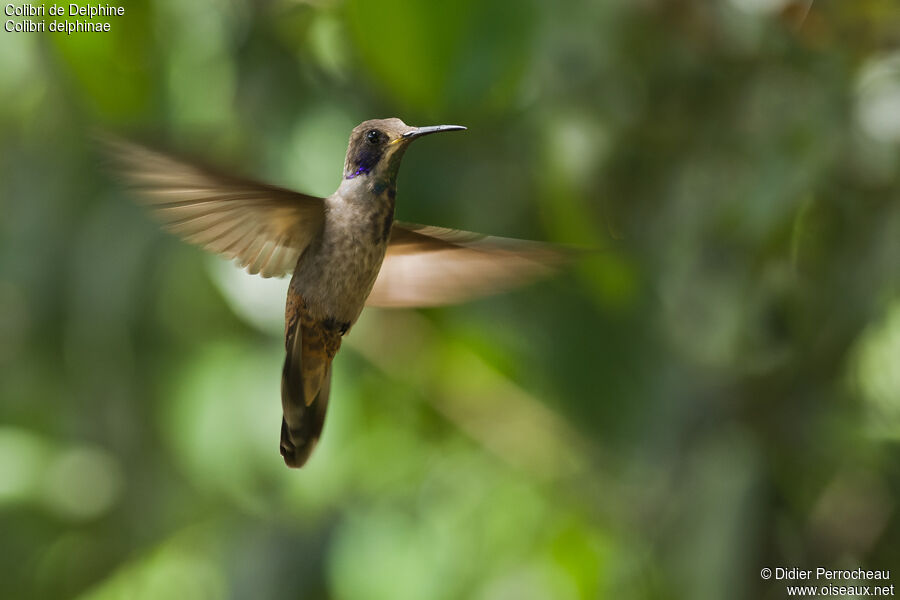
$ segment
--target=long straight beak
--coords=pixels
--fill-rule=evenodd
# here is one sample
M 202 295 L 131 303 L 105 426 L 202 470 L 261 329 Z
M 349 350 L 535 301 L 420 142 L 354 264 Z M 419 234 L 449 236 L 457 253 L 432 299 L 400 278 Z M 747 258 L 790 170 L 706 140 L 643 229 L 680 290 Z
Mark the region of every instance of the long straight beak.
M 420 127 L 406 133 L 401 136 L 401 139 L 406 140 L 411 140 L 426 135 L 442 132 L 449 131 L 466 130 L 467 127 L 455 125 L 440 125 L 434 126 Z

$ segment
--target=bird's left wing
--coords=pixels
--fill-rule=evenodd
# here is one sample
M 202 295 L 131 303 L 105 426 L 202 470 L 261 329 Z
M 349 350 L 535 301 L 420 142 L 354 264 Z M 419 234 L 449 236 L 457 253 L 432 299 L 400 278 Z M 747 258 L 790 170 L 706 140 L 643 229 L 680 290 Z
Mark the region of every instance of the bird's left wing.
M 572 251 L 549 244 L 506 238 L 488 236 L 457 230 L 395 222 L 383 264 L 367 302 L 368 306 L 395 307 L 425 307 L 456 303 L 506 290 L 550 274 L 573 255 Z
M 260 273 L 263 277 L 281 276 L 292 272 L 301 253 L 324 225 L 324 204 L 323 199 L 223 173 L 122 139 L 105 136 L 101 140 L 118 171 L 166 228 L 187 241 L 235 260 L 252 274 Z

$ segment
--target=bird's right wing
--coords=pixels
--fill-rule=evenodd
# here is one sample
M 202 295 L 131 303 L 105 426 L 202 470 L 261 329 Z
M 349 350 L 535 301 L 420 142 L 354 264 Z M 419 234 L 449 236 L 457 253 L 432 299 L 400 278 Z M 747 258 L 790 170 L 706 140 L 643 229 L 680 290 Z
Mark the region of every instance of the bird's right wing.
M 549 274 L 575 254 L 572 250 L 545 243 L 489 236 L 457 230 L 395 222 L 384 261 L 367 302 L 368 306 L 395 307 L 428 307 L 462 302 L 474 298 L 504 291 Z
M 233 259 L 252 274 L 260 273 L 263 277 L 281 276 L 292 272 L 301 253 L 324 225 L 324 204 L 323 199 L 219 172 L 122 139 L 103 136 L 102 141 L 118 171 L 166 228 L 191 243 Z

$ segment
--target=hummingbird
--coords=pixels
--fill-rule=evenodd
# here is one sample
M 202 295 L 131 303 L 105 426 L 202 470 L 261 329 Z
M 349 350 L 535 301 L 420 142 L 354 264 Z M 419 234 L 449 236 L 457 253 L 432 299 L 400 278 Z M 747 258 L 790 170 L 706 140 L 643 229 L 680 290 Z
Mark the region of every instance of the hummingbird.
M 250 273 L 272 278 L 291 274 L 285 309 L 285 356 L 281 383 L 282 418 L 280 452 L 287 467 L 299 468 L 305 464 L 321 436 L 329 399 L 332 361 L 365 306 L 426 307 L 453 303 L 509 289 L 551 272 L 565 258 L 566 252 L 551 244 L 482 235 L 464 231 L 394 221 L 397 176 L 402 157 L 412 141 L 436 133 L 466 130 L 458 125 L 412 127 L 397 118 L 366 120 L 352 130 L 339 186 L 331 196 L 321 198 L 245 178 L 130 141 L 111 137 L 104 138 L 109 157 L 131 188 L 166 228 L 186 241 L 234 260 Z

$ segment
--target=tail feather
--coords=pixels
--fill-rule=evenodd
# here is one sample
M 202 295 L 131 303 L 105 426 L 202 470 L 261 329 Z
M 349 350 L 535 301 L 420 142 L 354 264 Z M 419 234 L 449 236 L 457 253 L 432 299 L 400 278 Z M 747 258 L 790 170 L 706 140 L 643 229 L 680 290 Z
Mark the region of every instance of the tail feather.
M 340 343 L 340 335 L 332 333 L 321 324 L 307 319 L 301 314 L 290 324 L 286 338 L 286 355 L 282 377 L 282 395 L 283 417 L 280 451 L 288 467 L 299 468 L 305 464 L 316 445 L 321 434 L 327 409 L 330 388 L 331 370 L 331 361 Z
M 329 399 L 331 373 L 329 369 L 321 388 L 315 398 L 309 406 L 304 406 L 299 415 L 295 413 L 292 422 L 296 425 L 289 427 L 287 417 L 284 417 L 282 422 L 280 450 L 287 466 L 294 468 L 302 467 L 308 459 L 320 438 L 324 423 Z

